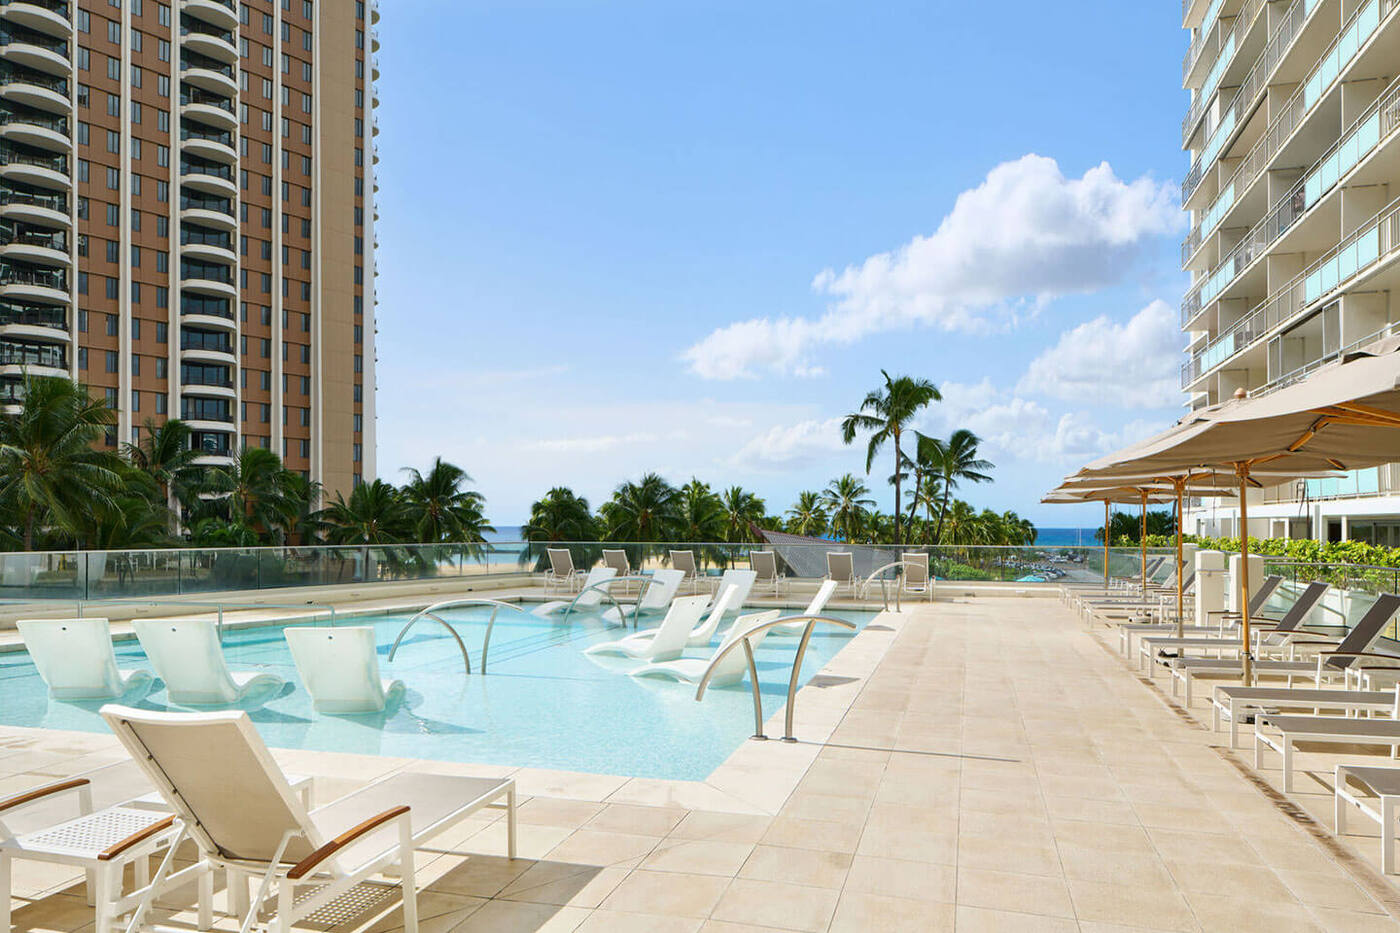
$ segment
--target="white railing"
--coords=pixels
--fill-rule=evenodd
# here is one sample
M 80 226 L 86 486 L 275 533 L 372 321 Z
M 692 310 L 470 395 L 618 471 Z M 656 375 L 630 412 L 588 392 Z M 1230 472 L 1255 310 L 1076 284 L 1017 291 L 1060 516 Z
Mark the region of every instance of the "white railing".
M 1215 67 L 1223 70 L 1239 51 L 1249 30 L 1253 27 L 1265 5 L 1265 0 L 1248 0 L 1237 14 L 1229 30 L 1211 30 L 1210 35 L 1215 36 L 1214 54 L 1226 56 L 1226 61 L 1217 63 Z M 1202 90 L 1195 95 L 1182 124 L 1183 145 L 1189 140 L 1212 95 L 1213 88 L 1207 90 L 1204 84 Z M 1202 56 L 1207 46 L 1213 45 L 1202 31 L 1193 43 L 1184 67 L 1184 77 L 1189 75 Z

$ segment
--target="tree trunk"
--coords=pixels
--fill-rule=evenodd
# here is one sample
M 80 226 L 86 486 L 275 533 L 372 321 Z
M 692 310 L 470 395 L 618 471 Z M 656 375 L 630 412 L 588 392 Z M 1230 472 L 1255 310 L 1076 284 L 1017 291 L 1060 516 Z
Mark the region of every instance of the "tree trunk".
M 950 489 L 948 484 L 945 479 L 945 486 L 941 504 L 938 522 L 935 534 L 935 543 L 941 543 L 942 539 L 941 533 L 946 516 Z
M 901 501 L 901 483 L 902 457 L 900 445 L 900 434 L 897 429 L 894 433 L 894 448 L 896 463 L 896 467 L 894 475 L 895 497 L 894 519 L 895 523 L 895 544 L 900 547 L 904 544 L 901 532 L 902 506 Z

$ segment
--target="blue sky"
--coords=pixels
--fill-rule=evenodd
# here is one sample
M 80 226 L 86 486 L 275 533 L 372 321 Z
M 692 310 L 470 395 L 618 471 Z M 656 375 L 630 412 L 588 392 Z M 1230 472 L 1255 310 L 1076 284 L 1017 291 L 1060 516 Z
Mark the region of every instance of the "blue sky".
M 618 481 L 655 469 L 673 480 L 746 485 L 783 511 L 799 491 L 864 468 L 864 448 L 842 448 L 833 420 L 853 409 L 886 370 L 931 378 L 945 393 L 921 424 L 928 434 L 972 427 L 997 467 L 995 484 L 961 491 L 973 505 L 1016 510 L 1044 525 L 1093 524 L 1098 509 L 1038 506 L 1040 495 L 1085 460 L 1164 425 L 1177 416 L 1179 262 L 1183 36 L 1177 4 L 1109 1 L 972 3 L 396 1 L 381 5 L 379 178 L 379 470 L 387 479 L 440 453 L 472 473 L 497 525 L 517 524 L 547 487 L 564 484 L 600 503 Z M 893 490 L 871 478 L 886 508 Z

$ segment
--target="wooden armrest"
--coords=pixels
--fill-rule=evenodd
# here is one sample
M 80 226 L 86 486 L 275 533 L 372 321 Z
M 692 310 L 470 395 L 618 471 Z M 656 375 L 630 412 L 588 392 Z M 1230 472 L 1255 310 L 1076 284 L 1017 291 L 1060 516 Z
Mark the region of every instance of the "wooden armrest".
M 74 778 L 42 787 L 0 800 L 0 812 L 58 793 L 78 788 L 90 784 L 89 780 L 85 778 Z
M 171 815 L 142 829 L 119 841 L 96 855 L 99 861 L 111 860 L 126 850 L 173 825 L 176 816 Z
M 288 879 L 297 880 L 305 876 L 319 864 L 353 841 L 389 821 L 407 814 L 411 811 L 407 805 L 392 808 L 366 820 L 325 844 L 296 864 L 287 874 Z

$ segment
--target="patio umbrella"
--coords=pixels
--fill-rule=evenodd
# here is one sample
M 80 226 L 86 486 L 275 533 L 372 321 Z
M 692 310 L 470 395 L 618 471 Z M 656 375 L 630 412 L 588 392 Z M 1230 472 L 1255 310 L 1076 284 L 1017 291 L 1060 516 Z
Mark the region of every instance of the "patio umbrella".
M 1068 504 L 1092 501 L 1104 501 L 1105 519 L 1103 538 L 1105 587 L 1109 582 L 1110 516 L 1111 504 L 1115 502 L 1128 503 L 1137 502 L 1141 504 L 1142 510 L 1140 539 L 1142 584 L 1144 595 L 1146 591 L 1146 514 L 1149 501 L 1159 503 L 1172 501 L 1163 490 L 1128 484 L 1087 484 L 1081 488 L 1068 488 L 1067 484 L 1063 484 L 1041 500 L 1045 504 Z
M 1400 400 L 1400 338 L 1389 338 L 1343 356 L 1290 386 L 1252 399 L 1242 392 L 1228 402 L 1193 412 L 1172 428 L 1155 437 L 1089 464 L 1078 476 L 1103 480 L 1146 474 L 1153 475 L 1204 467 L 1231 470 L 1237 478 L 1240 494 L 1242 621 L 1242 664 L 1245 682 L 1249 682 L 1252 670 L 1248 566 L 1248 521 L 1246 491 L 1255 473 L 1298 476 L 1318 471 L 1360 469 L 1400 460 Z

